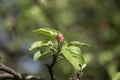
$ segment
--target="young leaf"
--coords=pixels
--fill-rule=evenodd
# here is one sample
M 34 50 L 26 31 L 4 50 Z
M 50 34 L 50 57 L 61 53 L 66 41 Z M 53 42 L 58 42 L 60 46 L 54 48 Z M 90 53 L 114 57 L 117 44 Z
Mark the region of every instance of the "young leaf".
M 65 57 L 75 68 L 75 69 L 80 70 L 81 70 L 82 66 L 84 63 L 84 59 L 82 55 L 79 47 L 75 46 L 70 46 L 64 45 L 62 49 L 62 52 Z
M 45 46 L 53 45 L 52 41 L 38 41 L 34 42 L 30 47 L 29 50 L 34 50 L 39 48 Z
M 42 52 L 38 51 L 34 54 L 34 59 L 35 61 L 39 59 L 41 55 L 41 53 Z
M 112 80 L 120 80 L 120 72 L 119 72 L 113 76 Z
M 82 70 L 85 68 L 87 64 L 83 64 L 82 66 Z
M 36 30 L 33 32 L 37 32 L 43 34 L 52 38 L 53 38 L 57 37 L 55 36 L 60 32 L 56 30 L 51 28 L 41 28 Z
M 70 41 L 68 45 L 71 46 L 76 46 L 80 47 L 85 46 L 89 46 L 90 48 L 91 45 L 84 43 L 82 43 L 78 41 L 72 41 L 71 43 Z
M 34 59 L 35 61 L 40 59 L 44 57 L 52 55 L 52 54 L 49 50 L 49 52 L 40 53 L 42 52 L 38 51 L 34 54 Z

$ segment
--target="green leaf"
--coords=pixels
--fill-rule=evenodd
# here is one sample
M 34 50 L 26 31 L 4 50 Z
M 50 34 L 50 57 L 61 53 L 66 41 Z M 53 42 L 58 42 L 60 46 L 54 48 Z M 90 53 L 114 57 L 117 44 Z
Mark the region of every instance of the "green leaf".
M 49 52 L 40 53 L 42 52 L 38 51 L 34 54 L 34 59 L 35 61 L 45 57 L 48 56 L 52 55 L 52 54 L 49 50 Z
M 120 80 L 120 72 L 119 72 L 113 76 L 112 80 Z
M 29 50 L 34 50 L 44 46 L 48 46 L 53 45 L 52 41 L 38 41 L 34 42 L 30 47 Z
M 68 45 L 71 46 L 79 46 L 80 47 L 85 46 L 89 46 L 90 48 L 91 45 L 84 43 L 82 43 L 78 41 L 72 41 L 71 43 L 70 41 Z
M 35 61 L 39 59 L 41 55 L 41 53 L 42 52 L 38 51 L 34 54 L 34 59 Z
M 43 34 L 52 38 L 55 38 L 58 33 L 60 33 L 60 32 L 54 29 L 50 28 L 42 28 L 38 29 L 32 32 L 37 32 Z
M 80 70 L 82 69 L 82 65 L 84 65 L 84 59 L 81 53 L 81 51 L 79 47 L 75 46 L 70 46 L 64 45 L 62 49 L 62 52 L 65 57 L 75 68 L 75 69 Z

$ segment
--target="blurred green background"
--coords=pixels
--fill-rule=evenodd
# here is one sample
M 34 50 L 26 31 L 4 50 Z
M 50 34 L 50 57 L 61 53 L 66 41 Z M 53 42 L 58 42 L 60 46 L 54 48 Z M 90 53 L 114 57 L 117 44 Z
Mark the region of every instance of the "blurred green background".
M 47 57 L 47 59 L 43 59 L 39 61 L 34 61 L 32 57 L 33 53 L 28 50 L 28 49 L 32 42 L 39 40 L 41 40 L 43 36 L 40 35 L 32 32 L 33 30 L 44 27 L 50 27 L 58 30 L 62 32 L 63 32 L 66 41 L 76 40 L 87 43 L 92 45 L 92 47 L 88 47 L 82 48 L 83 54 L 85 57 L 87 65 L 81 77 L 81 80 L 111 80 L 112 75 L 113 75 L 120 71 L 120 0 L 0 0 L 0 54 L 2 57 L 2 62 L 7 65 L 19 72 L 23 73 L 27 73 L 41 76 L 42 77 L 49 78 L 49 74 L 46 69 L 45 64 L 50 62 L 51 58 L 52 57 Z M 74 70 L 71 64 L 67 61 L 62 60 L 58 62 L 54 68 L 54 71 L 57 78 L 57 80 L 69 80 L 69 77 L 74 74 Z

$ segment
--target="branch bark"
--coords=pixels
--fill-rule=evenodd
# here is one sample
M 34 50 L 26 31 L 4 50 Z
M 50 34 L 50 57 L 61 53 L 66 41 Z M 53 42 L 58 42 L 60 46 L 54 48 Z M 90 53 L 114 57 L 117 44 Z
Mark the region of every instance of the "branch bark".
M 40 77 L 27 74 L 25 74 L 19 73 L 12 69 L 1 63 L 0 64 L 0 71 L 3 71 L 5 73 L 0 73 L 0 80 L 4 80 L 8 79 L 13 80 L 48 80 L 46 79 L 40 78 Z
M 4 74 L 0 74 L 0 80 L 13 79 L 15 77 L 13 75 L 6 73 L 2 73 Z

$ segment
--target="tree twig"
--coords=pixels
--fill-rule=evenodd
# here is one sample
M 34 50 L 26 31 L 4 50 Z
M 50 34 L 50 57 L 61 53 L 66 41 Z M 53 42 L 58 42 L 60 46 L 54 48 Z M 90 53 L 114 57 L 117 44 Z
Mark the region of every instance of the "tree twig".
M 0 70 L 4 71 L 14 76 L 15 78 L 22 79 L 22 75 L 21 77 L 20 73 L 15 72 L 14 70 L 2 64 L 0 64 Z
M 47 79 L 40 78 L 40 77 L 27 74 L 25 74 L 19 73 L 12 69 L 8 67 L 1 63 L 0 64 L 0 71 L 2 71 L 6 73 L 1 73 L 0 76 L 0 80 L 4 80 L 8 79 L 15 80 L 45 80 Z
M 4 74 L 0 74 L 0 80 L 10 79 L 14 79 L 14 76 L 10 74 L 6 73 L 2 73 Z
M 51 64 L 50 65 L 46 64 L 46 66 L 49 72 L 51 79 L 52 80 L 56 80 L 54 75 L 53 70 L 52 70 L 57 61 L 56 62 L 56 57 L 57 56 L 53 55 L 53 59 Z

